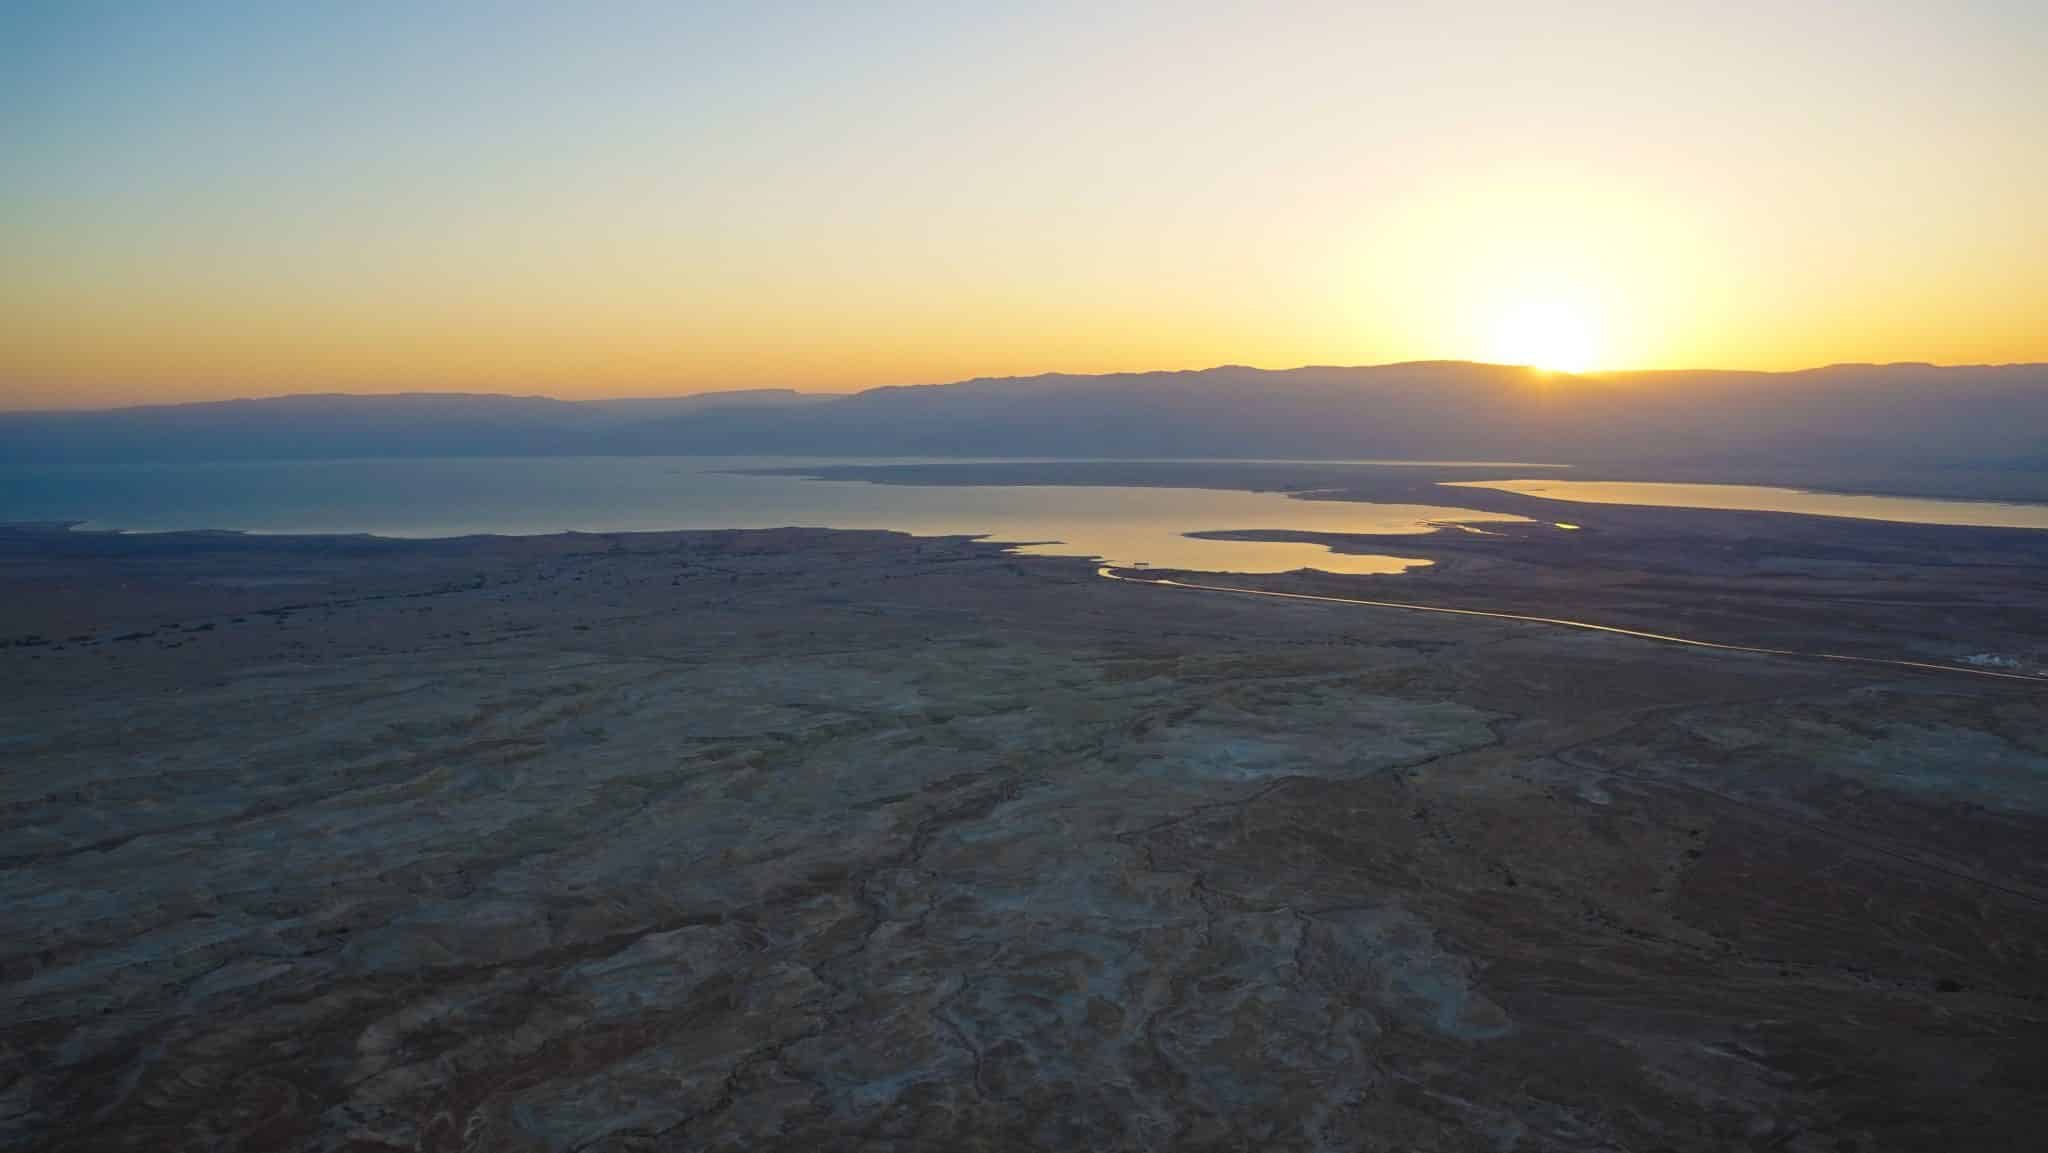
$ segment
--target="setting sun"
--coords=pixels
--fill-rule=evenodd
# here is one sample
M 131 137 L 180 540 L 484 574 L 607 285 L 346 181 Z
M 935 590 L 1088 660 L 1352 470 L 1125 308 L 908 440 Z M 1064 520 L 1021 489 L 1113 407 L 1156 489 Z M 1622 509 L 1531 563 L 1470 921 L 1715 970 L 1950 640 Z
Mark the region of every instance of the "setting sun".
M 687 1149 L 1478 1148 L 2048 1149 L 2048 426 L 2048 0 L 1388 2 L 0 0 L 0 927 L 0 1151 L 159 1148 Z
M 1581 373 L 1596 367 L 1599 355 L 1598 331 L 1586 311 L 1562 300 L 1525 301 L 1505 314 L 1498 322 L 1490 359 L 1500 363 L 1524 365 L 1552 372 Z

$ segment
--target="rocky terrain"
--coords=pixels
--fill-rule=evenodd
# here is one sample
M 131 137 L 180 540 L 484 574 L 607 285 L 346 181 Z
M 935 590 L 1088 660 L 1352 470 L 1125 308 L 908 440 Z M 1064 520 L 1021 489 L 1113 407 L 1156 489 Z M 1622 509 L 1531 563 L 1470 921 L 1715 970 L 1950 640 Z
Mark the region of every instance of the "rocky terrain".
M 1238 597 L 1100 581 L 1086 561 L 1013 557 L 989 543 L 801 530 L 401 542 L 356 538 L 128 537 L 16 529 L 0 538 L 0 1145 L 13 1149 L 613 1150 L 702 1149 L 1964 1150 L 2029 1148 L 2048 1121 L 2048 686 L 1705 651 L 1524 624 Z M 1721 513 L 1674 554 L 1622 509 L 1597 511 L 1571 546 L 1445 534 L 1423 575 L 1244 579 L 1651 622 L 1927 656 L 1994 644 L 2037 660 L 2047 601 L 2029 537 L 1954 530 L 1941 550 L 1854 535 L 1760 548 L 1752 519 Z M 1888 549 L 1875 591 L 1821 614 L 1846 570 Z

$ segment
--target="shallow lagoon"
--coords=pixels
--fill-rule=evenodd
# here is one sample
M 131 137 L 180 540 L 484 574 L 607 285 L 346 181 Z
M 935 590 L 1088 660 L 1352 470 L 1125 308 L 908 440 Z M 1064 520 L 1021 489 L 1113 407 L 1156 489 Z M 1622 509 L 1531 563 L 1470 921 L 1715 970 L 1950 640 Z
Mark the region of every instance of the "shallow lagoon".
M 1415 556 L 1338 554 L 1311 543 L 1195 539 L 1182 533 L 1255 529 L 1379 535 L 1427 533 L 1440 526 L 1523 520 L 1513 515 L 1442 506 L 1298 500 L 1279 494 L 1206 489 L 1105 486 L 904 486 L 739 473 L 733 470 L 802 463 L 755 458 L 594 458 L 420 459 L 62 467 L 0 471 L 0 521 L 82 520 L 84 528 L 136 531 L 219 529 L 279 533 L 365 533 L 401 537 L 799 526 L 894 530 L 926 535 L 975 535 L 1023 543 L 1023 553 L 1098 557 L 1111 564 L 1254 573 L 1315 569 L 1352 574 L 1394 573 L 1431 563 Z
M 1448 487 L 1484 488 L 1559 501 L 1735 511 L 1765 511 L 1919 524 L 2048 529 L 2048 505 L 1839 493 L 1754 485 L 1644 482 L 1582 481 L 1532 478 L 1524 479 L 1441 482 Z

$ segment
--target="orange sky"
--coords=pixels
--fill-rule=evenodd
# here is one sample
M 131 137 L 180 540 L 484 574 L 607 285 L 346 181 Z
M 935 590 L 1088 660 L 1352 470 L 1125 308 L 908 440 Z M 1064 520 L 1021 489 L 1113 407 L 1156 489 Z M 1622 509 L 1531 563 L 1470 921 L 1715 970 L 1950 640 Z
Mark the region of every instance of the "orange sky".
M 1453 358 L 1554 361 L 1563 367 L 1801 367 L 1840 361 L 2048 361 L 2048 68 L 2048 19 L 2031 3 L 1584 7 L 1565 14 L 1503 1 L 1444 5 L 938 6 L 873 10 L 620 8 L 598 21 L 561 6 L 275 5 L 9 9 L 0 24 L 0 407 L 62 407 L 317 390 L 460 389 L 603 396 L 768 386 L 831 390 L 997 374 Z

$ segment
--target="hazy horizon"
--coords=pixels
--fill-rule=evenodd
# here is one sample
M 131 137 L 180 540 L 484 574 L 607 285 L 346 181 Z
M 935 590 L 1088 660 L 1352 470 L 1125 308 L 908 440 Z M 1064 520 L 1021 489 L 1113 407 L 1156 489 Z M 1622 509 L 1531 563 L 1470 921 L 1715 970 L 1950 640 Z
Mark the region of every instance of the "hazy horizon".
M 680 0 L 4 0 L 0 5 L 0 870 L 0 1146 L 13 1149 L 897 1150 L 1596 1149 L 2023 1149 L 2046 1128 L 2048 917 L 2048 0 L 1279 0 Z
M 758 384 L 702 387 L 683 391 L 658 391 L 582 396 L 555 391 L 524 391 L 480 385 L 472 389 L 366 385 L 273 392 L 254 391 L 225 395 L 99 404 L 87 403 L 13 407 L 0 400 L 0 413 L 95 412 L 201 404 L 225 404 L 325 397 L 342 398 L 464 397 L 559 401 L 572 404 L 672 400 L 749 394 L 788 393 L 817 398 L 845 398 L 880 389 L 942 387 L 979 381 L 1130 376 L 1198 375 L 1236 369 L 1275 374 L 1321 370 L 1366 371 L 1420 365 L 1454 365 L 1526 371 L 1539 380 L 1562 378 L 1596 381 L 1615 378 L 1681 374 L 1789 376 L 1855 368 L 1924 368 L 1948 370 L 2048 368 L 2048 361 L 1945 363 L 1906 360 L 1882 362 L 1844 361 L 1781 369 L 1763 369 L 1696 366 L 1657 368 L 1610 368 L 1577 372 L 1543 369 L 1538 366 L 1453 358 L 1432 358 L 1364 364 L 1327 364 L 1311 363 L 1271 366 L 1231 361 L 1192 367 L 1112 370 L 1093 372 L 1057 370 L 979 375 L 945 380 L 893 381 L 848 388 L 807 388 L 791 385 Z

